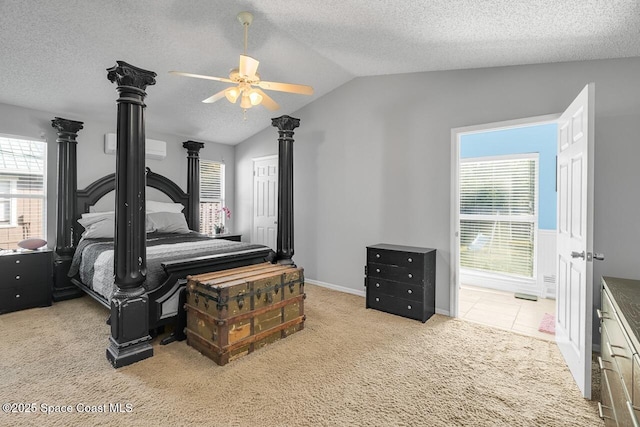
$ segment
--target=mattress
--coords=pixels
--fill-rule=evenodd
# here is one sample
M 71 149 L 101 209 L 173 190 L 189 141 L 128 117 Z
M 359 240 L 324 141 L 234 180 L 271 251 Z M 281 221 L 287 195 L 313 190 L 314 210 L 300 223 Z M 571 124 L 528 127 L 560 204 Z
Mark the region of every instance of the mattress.
M 161 285 L 166 280 L 166 274 L 161 264 L 165 262 L 252 249 L 265 248 L 261 245 L 212 238 L 195 232 L 185 234 L 163 233 L 147 233 L 147 257 L 146 261 L 147 273 L 144 288 L 150 291 Z M 114 275 L 114 243 L 112 239 L 82 239 L 77 246 L 69 273 L 70 277 L 79 276 L 81 282 L 105 298 L 109 303 L 115 290 Z

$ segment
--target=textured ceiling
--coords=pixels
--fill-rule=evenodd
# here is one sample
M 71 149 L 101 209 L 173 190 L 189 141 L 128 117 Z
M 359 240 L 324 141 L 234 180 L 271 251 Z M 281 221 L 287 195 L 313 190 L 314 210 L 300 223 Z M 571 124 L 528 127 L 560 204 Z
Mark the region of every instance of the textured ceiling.
M 106 78 L 106 70 L 120 60 L 158 73 L 156 85 L 147 87 L 147 127 L 153 131 L 184 136 L 192 139 L 236 144 L 270 125 L 270 118 L 293 112 L 357 76 L 361 76 L 622 57 L 640 56 L 640 3 L 636 0 L 328 0 L 244 0 L 240 1 L 218 0 L 0 0 L 0 102 L 51 112 L 61 116 L 81 120 L 115 121 L 116 89 Z M 269 91 L 282 109 L 272 113 L 260 106 L 248 110 L 245 121 L 240 107 L 223 100 L 207 105 L 199 101 L 225 88 L 227 84 L 168 75 L 170 69 L 225 77 L 236 64 L 243 49 L 243 28 L 236 19 L 238 11 L 249 10 L 256 16 L 249 30 L 248 54 L 261 61 L 259 71 L 264 80 L 312 85 L 316 91 L 312 97 Z

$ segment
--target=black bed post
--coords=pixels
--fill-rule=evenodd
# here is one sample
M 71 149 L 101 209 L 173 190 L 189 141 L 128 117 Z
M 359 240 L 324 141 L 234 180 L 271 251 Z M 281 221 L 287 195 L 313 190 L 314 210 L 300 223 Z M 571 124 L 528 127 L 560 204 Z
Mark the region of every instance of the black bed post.
M 188 172 L 187 170 L 188 177 L 187 192 L 189 196 L 188 217 L 187 219 L 190 229 L 196 231 L 200 232 L 199 214 L 200 190 L 199 151 L 204 147 L 204 143 L 190 140 L 183 142 L 183 147 L 188 150 Z
M 285 115 L 280 117 L 272 119 L 272 126 L 277 127 L 279 135 L 278 196 L 278 217 L 277 240 L 277 251 L 276 258 L 278 263 L 283 264 L 293 264 L 294 246 L 293 205 L 293 130 L 299 126 L 299 119 Z
M 146 86 L 155 84 L 156 73 L 138 68 L 117 60 L 117 65 L 107 70 L 109 81 L 117 83 L 118 98 L 117 103 L 117 131 L 115 193 L 116 200 L 115 207 L 114 269 L 116 288 L 111 300 L 111 335 L 106 354 L 107 358 L 116 369 L 153 356 L 153 348 L 150 343 L 149 326 L 149 308 L 147 292 L 143 286 L 146 279 L 145 187 L 146 183 L 145 170 L 145 145 L 144 102 Z
M 56 129 L 58 137 L 56 140 L 58 156 L 56 240 L 54 259 L 54 274 L 53 301 L 60 301 L 80 296 L 84 293 L 71 283 L 67 274 L 70 268 L 73 255 L 75 250 L 74 233 L 76 215 L 75 210 L 77 186 L 77 134 L 83 127 L 83 122 L 56 117 L 51 121 L 52 127 Z

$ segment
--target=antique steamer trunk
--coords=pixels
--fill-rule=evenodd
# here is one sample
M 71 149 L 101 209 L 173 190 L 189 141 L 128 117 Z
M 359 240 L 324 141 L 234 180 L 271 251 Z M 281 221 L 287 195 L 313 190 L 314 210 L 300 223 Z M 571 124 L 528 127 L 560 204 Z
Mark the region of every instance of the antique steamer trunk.
M 224 365 L 231 360 L 252 352 L 265 345 L 303 329 L 305 317 L 304 312 L 304 277 L 302 268 L 265 263 L 187 277 L 188 279 L 185 309 L 187 313 L 187 343 L 220 365 Z

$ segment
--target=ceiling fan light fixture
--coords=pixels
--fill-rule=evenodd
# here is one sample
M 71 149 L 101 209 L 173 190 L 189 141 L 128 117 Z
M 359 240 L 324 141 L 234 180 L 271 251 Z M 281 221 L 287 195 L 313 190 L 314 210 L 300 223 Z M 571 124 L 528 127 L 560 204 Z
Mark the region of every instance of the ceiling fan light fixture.
M 263 98 L 261 94 L 254 90 L 249 91 L 249 98 L 252 105 L 255 106 L 261 104 Z
M 251 101 L 249 96 L 247 94 L 243 94 L 243 95 L 241 98 L 240 107 L 244 109 L 248 109 L 252 107 L 253 105 Z
M 227 89 L 226 88 L 225 92 L 225 96 L 229 102 L 234 103 L 236 102 L 241 93 L 240 89 L 237 87 L 231 87 Z

